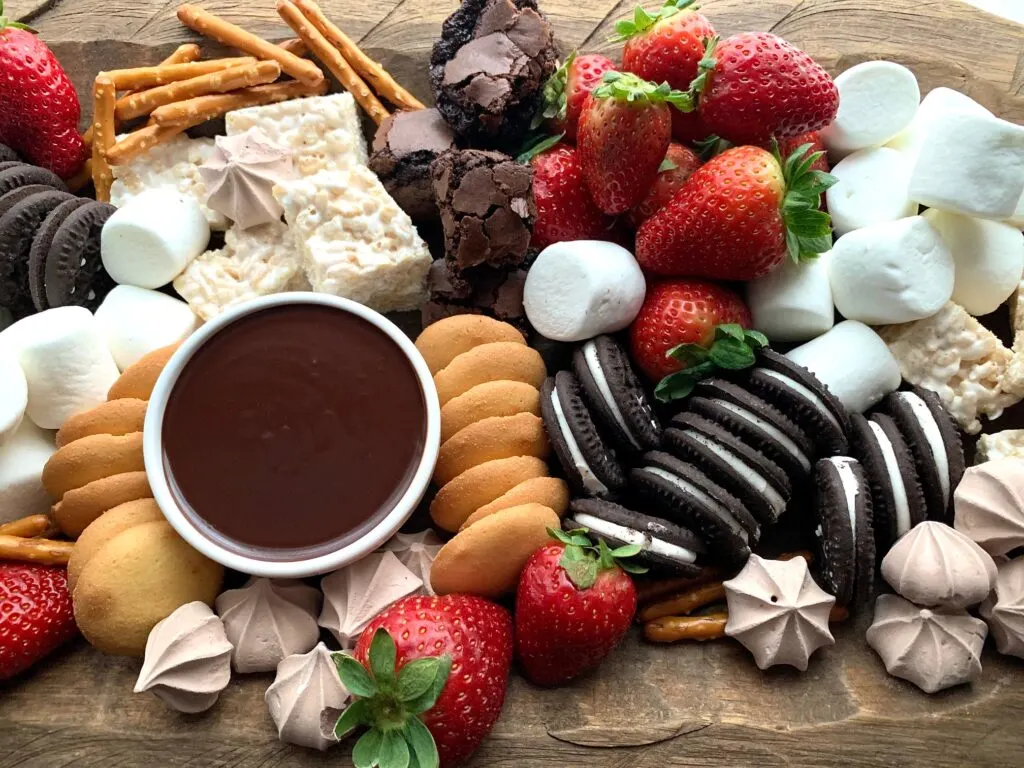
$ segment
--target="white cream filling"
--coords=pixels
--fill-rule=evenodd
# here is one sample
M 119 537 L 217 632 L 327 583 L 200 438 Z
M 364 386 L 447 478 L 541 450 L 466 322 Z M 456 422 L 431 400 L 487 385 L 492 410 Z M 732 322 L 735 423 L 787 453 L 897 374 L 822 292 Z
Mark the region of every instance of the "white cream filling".
M 573 464 L 580 474 L 584 488 L 592 494 L 604 494 L 609 490 L 592 471 L 581 452 L 567 421 L 560 403 L 556 389 L 552 389 L 551 400 L 559 430 L 565 439 L 568 447 Z
M 723 446 L 702 434 L 692 430 L 684 430 L 687 434 L 717 455 L 735 471 L 739 477 L 755 490 L 766 498 L 777 516 L 785 510 L 786 502 L 782 495 L 760 474 L 744 460 Z
M 582 526 L 600 535 L 639 546 L 646 551 L 684 563 L 694 563 L 697 557 L 696 553 L 683 547 L 654 537 L 650 534 L 607 521 L 587 514 L 572 514 L 573 520 Z
M 922 427 L 938 471 L 944 503 L 948 505 L 950 496 L 950 477 L 948 459 L 940 428 L 926 402 L 914 392 L 902 392 L 898 394 L 905 402 L 909 404 L 915 416 Z
M 895 499 L 895 510 L 897 529 L 897 537 L 901 537 L 911 529 L 911 518 L 907 490 L 905 486 L 894 449 L 889 439 L 880 425 L 872 421 L 867 421 L 874 434 L 885 462 L 889 479 L 892 486 Z
M 766 375 L 775 379 L 792 390 L 811 403 L 814 408 L 827 418 L 830 423 L 840 432 L 844 432 L 842 427 L 825 402 L 813 391 L 794 379 L 776 371 L 763 368 L 760 370 Z
M 773 425 L 749 411 L 728 401 L 716 398 L 713 402 L 720 405 L 738 417 L 758 428 L 770 436 L 777 442 L 799 462 L 804 471 L 809 472 L 811 468 L 810 462 L 806 455 L 802 452 L 794 441 Z
M 859 488 L 858 480 L 851 466 L 852 459 L 845 457 L 833 457 L 828 460 L 836 467 L 844 490 L 847 507 L 847 511 L 853 536 L 854 545 L 856 549 L 856 498 Z
M 608 406 L 616 422 L 627 436 L 631 444 L 638 450 L 642 447 L 638 440 L 633 435 L 621 411 L 612 394 L 611 389 L 601 367 L 595 342 L 591 340 L 584 345 L 583 352 L 587 367 L 596 384 L 601 395 Z
M 705 492 L 683 479 L 667 471 L 657 467 L 647 466 L 644 470 L 669 482 L 681 490 L 711 507 L 720 517 L 733 525 L 736 529 L 744 542 L 748 543 L 749 539 L 747 531 L 730 511 Z

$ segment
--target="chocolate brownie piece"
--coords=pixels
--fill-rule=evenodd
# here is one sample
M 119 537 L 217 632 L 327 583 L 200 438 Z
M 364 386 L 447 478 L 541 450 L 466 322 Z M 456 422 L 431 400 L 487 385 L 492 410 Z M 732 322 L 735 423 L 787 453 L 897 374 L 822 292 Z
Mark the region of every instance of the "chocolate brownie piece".
M 378 128 L 373 143 L 373 152 L 368 163 L 369 167 L 381 180 L 385 188 L 403 210 L 414 220 L 434 219 L 438 213 L 430 177 L 430 163 L 440 154 L 455 147 L 455 135 L 436 108 L 411 111 L 397 111 L 384 120 Z
M 526 276 L 526 269 L 501 270 L 485 267 L 476 268 L 470 272 L 458 273 L 443 259 L 436 259 L 428 273 L 428 288 L 430 299 L 422 309 L 422 322 L 424 327 L 446 317 L 458 314 L 484 314 L 511 323 L 525 334 L 529 334 L 530 330 L 523 305 L 523 292 Z
M 511 147 L 520 143 L 540 103 L 544 83 L 557 67 L 557 54 L 550 25 L 538 8 L 536 0 L 464 0 L 459 8 L 443 24 L 441 37 L 435 44 L 431 55 L 430 78 L 437 106 L 456 133 L 479 145 Z

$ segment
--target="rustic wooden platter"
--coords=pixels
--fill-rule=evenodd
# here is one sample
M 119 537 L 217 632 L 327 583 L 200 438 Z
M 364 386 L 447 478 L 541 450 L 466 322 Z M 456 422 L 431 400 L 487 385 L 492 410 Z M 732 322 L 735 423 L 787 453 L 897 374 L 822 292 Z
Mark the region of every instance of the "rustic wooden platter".
M 888 675 L 864 640 L 867 616 L 837 628 L 837 645 L 816 654 L 806 674 L 785 670 L 759 672 L 744 649 L 730 641 L 671 647 L 651 647 L 634 636 L 596 674 L 560 690 L 539 690 L 515 677 L 501 720 L 470 766 L 573 766 L 657 768 L 664 766 L 1019 766 L 1024 764 L 1024 663 L 986 651 L 981 681 L 931 697 Z M 79 766 L 285 766 L 349 765 L 344 747 L 323 755 L 286 746 L 278 741 L 262 698 L 271 676 L 237 677 L 211 711 L 201 716 L 177 716 L 150 695 L 131 694 L 139 662 L 100 655 L 79 640 L 20 681 L 0 685 L 0 768 Z M 768 28 L 810 52 L 834 72 L 869 58 L 892 58 L 915 69 L 924 91 L 943 85 L 963 90 L 1007 119 L 1024 123 L 1024 28 L 959 3 L 912 0 L 706 0 L 705 9 L 721 32 Z M 99 69 L 155 63 L 192 35 L 175 20 L 176 0 L 9 0 L 7 14 L 30 21 L 53 47 L 83 95 Z M 414 93 L 429 101 L 425 63 L 442 21 L 454 9 L 454 0 L 382 0 L 375 3 L 323 0 L 324 10 Z M 564 49 L 615 50 L 608 40 L 614 21 L 630 10 L 634 0 L 541 0 Z M 267 0 L 246 4 L 226 0 L 209 0 L 201 4 L 273 40 L 291 37 Z

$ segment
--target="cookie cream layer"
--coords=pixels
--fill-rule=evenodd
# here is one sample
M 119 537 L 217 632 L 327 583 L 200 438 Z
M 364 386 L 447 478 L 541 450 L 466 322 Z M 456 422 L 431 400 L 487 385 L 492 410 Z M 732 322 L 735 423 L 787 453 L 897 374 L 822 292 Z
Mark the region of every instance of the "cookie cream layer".
M 712 508 L 717 515 L 732 525 L 745 543 L 749 543 L 749 535 L 746 529 L 730 511 L 708 494 L 679 476 L 658 467 L 646 466 L 644 471 L 663 479 Z
M 596 495 L 608 493 L 608 487 L 596 476 L 583 455 L 565 417 L 556 389 L 552 389 L 551 398 L 552 406 L 559 429 L 565 439 L 574 466 L 581 475 L 583 487 L 589 492 Z
M 766 498 L 776 515 L 780 515 L 786 507 L 786 502 L 782 495 L 752 466 L 722 445 L 700 433 L 693 430 L 685 430 L 685 433 L 717 455 L 735 471 L 740 479 Z
M 880 425 L 872 421 L 868 421 L 869 426 L 874 434 L 882 454 L 886 467 L 888 477 L 893 489 L 897 527 L 897 537 L 901 537 L 910 530 L 912 524 L 907 491 L 894 449 L 891 442 Z
M 580 525 L 602 536 L 606 536 L 626 543 L 640 546 L 642 550 L 683 563 L 694 563 L 697 557 L 696 553 L 686 548 L 655 537 L 648 533 L 610 522 L 594 516 L 585 514 L 573 514 L 571 518 Z
M 842 426 L 824 401 L 815 392 L 798 381 L 781 373 L 765 368 L 761 368 L 762 373 L 776 380 L 796 393 L 808 402 L 836 428 L 839 432 L 843 432 Z
M 776 427 L 747 409 L 725 400 L 715 398 L 714 402 L 761 431 L 768 435 L 797 460 L 805 472 L 809 472 L 811 468 L 811 462 L 795 442 Z
M 944 504 L 948 504 L 950 499 L 950 477 L 948 457 L 941 431 L 932 412 L 925 401 L 919 396 L 912 392 L 902 392 L 897 395 L 911 407 L 912 412 L 922 427 L 938 471 Z
M 616 422 L 627 436 L 632 446 L 638 450 L 642 448 L 626 421 L 619 406 L 614 397 L 609 384 L 599 360 L 596 344 L 592 339 L 584 345 L 583 352 L 587 367 L 597 386 L 602 398 L 608 406 Z

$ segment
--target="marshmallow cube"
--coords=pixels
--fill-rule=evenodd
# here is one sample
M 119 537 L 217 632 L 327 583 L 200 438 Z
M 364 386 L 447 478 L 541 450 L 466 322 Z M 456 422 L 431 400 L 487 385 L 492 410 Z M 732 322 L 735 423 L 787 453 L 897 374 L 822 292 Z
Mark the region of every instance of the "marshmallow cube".
M 901 133 L 885 145 L 903 153 L 912 167 L 916 160 L 926 135 L 932 124 L 939 116 L 952 113 L 967 113 L 984 116 L 993 117 L 992 113 L 982 105 L 960 92 L 944 87 L 938 87 L 929 92 L 922 101 L 911 124 Z
M 869 324 L 889 324 L 909 322 L 931 316 L 948 302 L 953 293 L 955 272 L 952 255 L 935 229 L 920 215 L 853 231 L 838 239 L 826 259 L 835 306 L 845 318 Z
M 930 208 L 922 214 L 937 232 L 951 252 L 955 267 L 955 278 L 952 300 L 961 306 L 971 315 L 980 316 L 995 311 L 1019 286 L 1024 268 L 1024 233 L 1010 225 Z
M 574 342 L 621 330 L 629 325 L 640 311 L 646 292 L 645 279 L 633 255 L 623 247 L 609 242 L 581 240 L 551 244 L 541 252 L 527 274 L 524 289 L 524 307 L 528 320 L 540 334 L 555 341 Z
M 22 422 L 27 405 L 27 383 L 23 372 L 15 354 L 10 350 L 0 347 L 0 449 L 10 440 Z
M 1024 230 L 1024 194 L 1023 194 L 1016 207 L 1015 213 L 1008 218 L 1006 222 L 1007 223 L 1019 230 Z M 2 319 L 0 319 L 0 325 L 2 325 Z
M 54 434 L 38 428 L 26 418 L 7 443 L 0 448 L 0 523 L 9 522 L 22 517 L 49 512 L 52 501 L 42 485 L 41 478 L 43 467 L 55 451 Z
M 119 369 L 123 370 L 151 351 L 179 342 L 189 336 L 197 327 L 199 319 L 185 302 L 156 291 L 125 285 L 114 287 L 96 311 L 95 319 Z
M 747 303 L 752 315 L 753 327 L 762 332 L 773 342 L 787 342 L 806 341 L 822 334 L 833 327 L 835 312 L 827 268 L 824 259 L 820 258 L 798 264 L 788 259 L 770 273 L 747 283 Z
M 863 413 L 901 385 L 901 375 L 898 363 L 886 344 L 870 327 L 859 322 L 847 320 L 835 325 L 830 331 L 790 351 L 787 357 L 813 372 L 848 409 L 854 412 Z
M 962 112 L 941 115 L 935 119 L 925 137 L 912 171 L 909 186 L 909 198 L 926 206 L 983 218 L 1002 220 L 1013 215 L 1024 191 L 1024 127 L 997 118 Z
M 117 283 L 152 289 L 168 284 L 184 270 L 188 263 L 206 249 L 210 236 L 210 226 L 196 198 L 168 188 L 152 188 L 131 199 L 108 219 L 101 232 L 101 257 L 105 269 Z
M 23 318 L 4 332 L 15 350 L 25 376 L 28 393 L 26 413 L 35 424 L 44 429 L 58 429 L 69 416 L 105 402 L 109 388 L 120 374 L 93 314 L 83 307 L 60 307 Z
M 835 232 L 839 236 L 863 227 L 915 215 L 919 206 L 908 198 L 907 191 L 912 166 L 900 152 L 891 148 L 879 147 L 854 152 L 839 162 L 831 172 L 839 181 L 826 191 L 826 201 Z
M 855 66 L 838 75 L 834 81 L 839 93 L 840 103 L 834 122 L 821 131 L 821 137 L 833 158 L 838 158 L 858 150 L 882 145 L 894 138 L 910 125 L 917 111 L 920 100 L 920 90 L 915 76 L 907 67 L 889 61 L 869 61 Z

